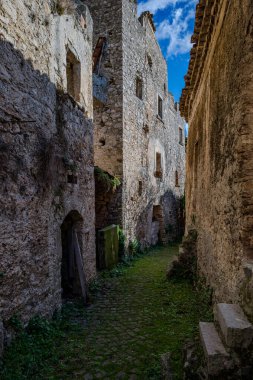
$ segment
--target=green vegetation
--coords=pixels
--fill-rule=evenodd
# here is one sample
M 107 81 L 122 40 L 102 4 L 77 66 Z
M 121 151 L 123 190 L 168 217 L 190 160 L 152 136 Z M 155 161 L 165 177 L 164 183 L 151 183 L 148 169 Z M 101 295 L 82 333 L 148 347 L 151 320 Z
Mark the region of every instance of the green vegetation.
M 97 178 L 99 182 L 103 183 L 103 185 L 107 187 L 107 191 L 111 190 L 115 191 L 121 184 L 121 182 L 118 177 L 114 176 L 112 176 L 108 173 L 104 171 L 100 168 L 99 167 L 95 167 L 94 174 L 95 172 L 95 177 Z
M 76 5 L 73 0 L 56 0 L 53 4 L 52 12 L 61 15 L 68 14 L 72 14 L 74 13 L 76 9 Z
M 136 239 L 132 241 L 130 241 L 128 249 L 130 256 L 134 257 L 136 256 L 144 253 L 141 247 L 141 246 L 140 242 Z
M 86 309 L 78 302 L 66 305 L 61 312 L 55 315 L 51 322 L 37 317 L 32 319 L 26 329 L 21 329 L 18 319 L 14 317 L 13 326 L 17 331 L 17 337 L 6 351 L 0 375 L 1 380 L 65 380 L 93 378 L 114 379 L 120 374 L 122 379 L 129 379 L 132 375 L 141 380 L 160 380 L 160 355 L 168 351 L 172 353 L 174 380 L 182 379 L 182 347 L 185 341 L 198 335 L 198 319 L 208 321 L 212 316 L 209 303 L 209 294 L 203 290 L 196 292 L 190 283 L 185 280 L 176 279 L 166 280 L 166 267 L 178 252 L 178 246 L 167 248 L 155 248 L 145 255 L 139 255 L 135 258 L 127 259 L 111 271 L 103 272 L 98 279 L 92 283 L 91 292 L 93 304 Z

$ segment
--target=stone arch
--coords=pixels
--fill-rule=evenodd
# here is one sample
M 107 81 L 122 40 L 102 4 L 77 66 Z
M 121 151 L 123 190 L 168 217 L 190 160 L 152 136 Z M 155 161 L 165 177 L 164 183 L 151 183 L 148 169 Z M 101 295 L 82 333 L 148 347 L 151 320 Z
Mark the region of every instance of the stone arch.
M 86 283 L 83 265 L 82 253 L 83 251 L 83 219 L 80 213 L 76 210 L 72 210 L 66 216 L 61 226 L 61 239 L 62 249 L 61 272 L 62 299 L 69 299 L 82 296 L 86 299 Z

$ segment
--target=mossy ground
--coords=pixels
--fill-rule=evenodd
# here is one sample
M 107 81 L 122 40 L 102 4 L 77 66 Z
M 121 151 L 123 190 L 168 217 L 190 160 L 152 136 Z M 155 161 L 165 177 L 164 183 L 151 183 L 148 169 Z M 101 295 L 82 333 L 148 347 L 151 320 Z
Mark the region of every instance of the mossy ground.
M 96 290 L 92 305 L 86 309 L 76 303 L 63 308 L 63 312 L 50 322 L 39 319 L 33 320 L 27 331 L 21 331 L 19 336 L 6 352 L 0 376 L 2 380 L 77 379 L 87 380 L 96 379 L 156 379 L 160 379 L 160 355 L 168 351 L 172 352 L 174 379 L 182 379 L 182 347 L 185 341 L 197 335 L 198 323 L 200 319 L 206 320 L 210 318 L 210 310 L 198 293 L 194 291 L 191 284 L 186 281 L 168 281 L 165 276 L 168 263 L 178 253 L 178 247 L 158 248 L 137 260 L 130 266 L 123 269 L 119 267 L 111 273 L 103 276 L 102 282 L 95 283 L 92 288 Z

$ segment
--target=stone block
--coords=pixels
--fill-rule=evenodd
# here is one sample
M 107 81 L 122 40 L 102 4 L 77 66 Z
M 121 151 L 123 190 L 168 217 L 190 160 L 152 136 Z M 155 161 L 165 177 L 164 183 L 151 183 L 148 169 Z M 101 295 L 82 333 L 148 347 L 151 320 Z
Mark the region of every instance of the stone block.
M 216 305 L 216 317 L 219 324 L 226 343 L 228 347 L 233 348 L 246 348 L 252 343 L 253 339 L 253 327 L 251 323 L 250 323 L 239 305 L 233 304 L 229 304 L 221 303 Z
M 171 352 L 170 354 L 169 352 L 162 355 L 161 356 L 161 361 L 162 375 L 162 379 L 165 380 L 172 380 L 173 378 L 173 376 L 171 366 Z
M 208 371 L 208 375 L 215 376 L 221 373 L 227 369 L 229 365 L 229 356 L 222 342 L 214 325 L 214 323 L 200 322 L 199 326 L 200 330 L 200 335 L 205 355 Z
M 118 263 L 119 245 L 118 226 L 112 225 L 98 231 L 97 248 L 97 265 L 98 269 L 111 269 Z

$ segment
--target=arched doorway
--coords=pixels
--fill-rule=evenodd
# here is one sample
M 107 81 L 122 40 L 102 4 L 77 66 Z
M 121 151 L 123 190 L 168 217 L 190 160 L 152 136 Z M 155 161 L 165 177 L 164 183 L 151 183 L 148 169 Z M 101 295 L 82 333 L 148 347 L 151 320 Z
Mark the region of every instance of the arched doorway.
M 161 244 L 165 245 L 166 243 L 166 233 L 164 223 L 164 219 L 162 207 L 159 205 L 155 205 L 157 206 L 153 206 L 152 228 L 152 245 Z
M 80 214 L 76 211 L 71 211 L 65 219 L 61 227 L 62 255 L 61 274 L 62 299 L 71 299 L 77 297 L 83 297 L 85 302 L 87 298 L 87 287 L 83 265 L 82 250 L 82 228 L 83 220 Z

